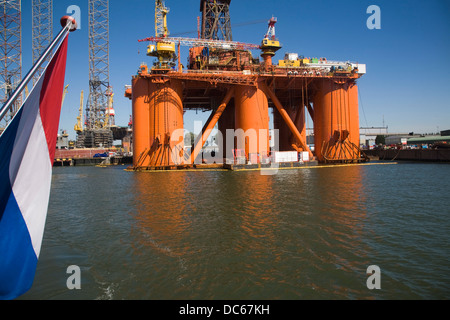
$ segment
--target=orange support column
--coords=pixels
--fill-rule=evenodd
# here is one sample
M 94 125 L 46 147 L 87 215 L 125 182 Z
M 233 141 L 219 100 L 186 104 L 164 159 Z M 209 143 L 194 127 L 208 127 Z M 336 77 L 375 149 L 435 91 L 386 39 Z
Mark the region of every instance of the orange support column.
M 183 156 L 183 135 L 177 136 L 174 141 L 172 135 L 176 129 L 183 130 L 183 107 L 181 99 L 181 84 L 178 80 L 164 83 L 155 83 L 146 78 L 136 77 L 132 83 L 133 117 L 133 132 L 134 154 L 133 165 L 135 169 L 142 167 L 163 166 L 172 166 L 180 163 Z
M 356 82 L 352 82 L 348 84 L 348 109 L 349 115 L 350 131 L 349 140 L 354 144 L 359 147 L 360 145 L 360 136 L 359 113 L 358 89 Z
M 145 155 L 149 152 L 150 144 L 150 132 L 149 128 L 150 126 L 149 122 L 150 118 L 149 116 L 148 95 L 149 80 L 141 77 L 132 78 L 132 116 L 133 130 L 132 134 L 133 138 L 133 167 L 137 168 L 140 166 L 148 166 L 149 163 L 148 158 L 144 160 Z
M 237 139 L 236 148 L 245 150 L 246 159 L 253 163 L 257 160 L 259 156 L 267 156 L 270 150 L 269 141 L 269 126 L 268 101 L 266 96 L 263 91 L 256 87 L 248 86 L 237 86 L 235 90 L 235 124 L 236 130 L 235 134 Z
M 227 141 L 227 129 L 233 130 L 234 133 L 235 127 L 235 112 L 234 99 L 231 99 L 223 113 L 218 122 L 218 130 L 221 132 L 222 142 L 218 141 L 221 152 L 223 159 L 230 158 L 231 160 L 232 150 L 234 148 L 234 137 L 232 141 Z M 228 142 L 228 147 L 226 146 Z
M 332 122 L 333 107 L 332 100 L 332 88 L 333 80 L 321 79 L 319 85 L 319 89 L 314 98 L 314 135 L 315 153 L 318 161 L 323 162 L 325 161 L 324 153 L 324 149 L 332 137 L 333 130 L 338 129 Z
M 291 117 L 292 117 L 295 125 L 299 132 L 302 139 L 302 141 L 306 141 L 306 135 L 305 114 L 305 108 L 302 104 L 299 108 L 294 111 Z M 292 134 L 290 140 L 291 145 L 291 149 L 293 144 L 295 144 L 295 136 L 294 138 Z
M 360 158 L 359 141 L 359 120 L 358 107 L 357 86 L 353 82 L 345 81 L 337 81 L 333 79 L 321 79 L 318 85 L 319 89 L 314 98 L 314 129 L 315 151 L 318 160 L 322 162 L 344 162 L 357 160 Z

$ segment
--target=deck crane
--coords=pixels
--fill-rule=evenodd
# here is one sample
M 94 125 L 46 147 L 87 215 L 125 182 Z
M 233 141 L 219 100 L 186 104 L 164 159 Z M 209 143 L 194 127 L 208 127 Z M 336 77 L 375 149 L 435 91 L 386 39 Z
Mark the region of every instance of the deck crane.
M 148 45 L 147 55 L 157 57 L 158 59 L 157 67 L 160 69 L 167 69 L 175 65 L 176 56 L 175 51 L 175 43 L 167 39 L 169 32 L 167 26 L 167 15 L 170 11 L 169 8 L 165 7 L 165 0 L 155 0 L 155 37 L 161 38 L 165 40 L 158 41 L 155 45 Z
M 155 0 L 155 36 L 139 40 L 139 42 L 151 42 L 155 43 L 148 46 L 147 53 L 148 56 L 153 56 L 158 58 L 157 67 L 160 69 L 168 69 L 175 66 L 175 61 L 177 57 L 175 48 L 175 44 L 178 44 L 178 60 L 179 62 L 180 46 L 201 47 L 205 47 L 226 50 L 254 50 L 261 49 L 260 45 L 246 43 L 233 41 L 213 40 L 193 38 L 175 37 L 169 37 L 169 32 L 167 26 L 167 15 L 169 11 L 163 0 Z
M 277 21 L 277 17 L 272 17 L 268 22 L 268 29 L 261 43 L 261 48 L 262 52 L 261 55 L 263 58 L 266 66 L 272 65 L 272 58 L 275 54 L 281 47 L 280 43 L 277 38 L 276 40 L 275 33 L 275 25 Z

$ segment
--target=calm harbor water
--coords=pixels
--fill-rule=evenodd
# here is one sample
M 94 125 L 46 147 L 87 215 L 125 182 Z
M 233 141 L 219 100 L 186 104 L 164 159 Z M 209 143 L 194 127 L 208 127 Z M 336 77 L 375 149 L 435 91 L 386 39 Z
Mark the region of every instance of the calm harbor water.
M 229 172 L 220 171 L 137 173 L 124 171 L 124 167 L 76 167 L 54 168 L 51 197 L 41 253 L 34 286 L 20 299 L 450 299 L 450 194 L 450 164 L 398 163 L 400 164 L 353 166 L 281 170 L 276 175 L 261 175 L 259 171 Z M 81 290 L 69 290 L 66 285 L 68 277 L 67 268 L 73 264 L 81 268 Z M 368 290 L 366 269 L 371 265 L 378 265 L 381 271 L 381 289 Z

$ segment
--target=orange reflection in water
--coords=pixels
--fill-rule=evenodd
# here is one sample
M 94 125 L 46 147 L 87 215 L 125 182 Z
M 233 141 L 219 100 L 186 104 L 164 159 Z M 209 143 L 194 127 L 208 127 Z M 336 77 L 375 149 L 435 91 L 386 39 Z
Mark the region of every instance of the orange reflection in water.
M 269 175 L 261 175 L 260 172 L 251 172 L 249 173 L 240 173 L 247 175 L 238 181 L 240 181 L 237 191 L 240 199 L 245 199 L 238 206 L 241 216 L 240 234 L 241 240 L 235 248 L 235 253 L 246 257 L 243 263 L 243 268 L 256 286 L 263 287 L 265 283 L 274 280 L 274 272 L 277 264 L 281 262 L 282 256 L 280 251 L 274 251 L 279 235 L 279 211 L 273 197 L 275 178 Z M 270 265 L 273 267 L 266 267 Z
M 370 250 L 364 241 L 367 237 L 365 225 L 368 218 L 368 212 L 367 201 L 369 196 L 364 181 L 364 167 L 357 165 L 352 166 L 338 166 L 331 168 L 324 168 L 316 170 L 318 176 L 315 195 L 319 195 L 318 202 L 322 203 L 320 219 L 322 228 L 317 235 L 317 241 L 322 243 L 323 247 L 317 257 L 319 265 L 327 265 L 332 278 L 344 277 L 338 281 L 347 285 L 334 283 L 331 279 L 328 287 L 321 286 L 321 290 L 326 291 L 337 296 L 347 297 L 355 294 L 360 287 L 365 285 L 366 276 L 365 271 L 367 267 L 375 262 L 369 260 L 367 254 Z
M 272 189 L 273 179 L 271 176 L 267 176 L 254 172 L 249 175 L 248 179 L 243 180 L 239 188 L 241 196 L 244 199 L 242 217 L 243 221 L 242 228 L 252 239 L 265 238 L 269 239 L 273 237 L 273 229 L 267 226 L 273 225 L 275 216 L 273 201 L 271 196 L 273 192 Z
M 151 246 L 160 252 L 172 256 L 178 256 L 182 254 L 180 247 L 183 237 L 189 227 L 189 221 L 185 217 L 184 212 L 189 204 L 186 200 L 187 178 L 186 173 L 178 172 L 159 172 L 157 173 L 134 173 L 135 186 L 134 195 L 135 193 L 136 222 L 136 243 L 137 247 L 142 247 Z

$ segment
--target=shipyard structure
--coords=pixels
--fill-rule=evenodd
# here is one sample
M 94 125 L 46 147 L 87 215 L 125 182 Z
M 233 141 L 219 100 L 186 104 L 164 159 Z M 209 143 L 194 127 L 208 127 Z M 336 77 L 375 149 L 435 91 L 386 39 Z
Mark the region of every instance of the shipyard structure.
M 232 41 L 229 11 L 230 1 L 200 0 L 199 38 L 180 38 L 170 37 L 167 26 L 167 15 L 169 11 L 162 0 L 155 0 L 155 36 L 140 41 L 149 43 L 147 54 L 156 58 L 152 66 L 143 63 L 127 88 L 124 95 L 132 100 L 133 144 L 133 169 L 138 170 L 196 168 L 202 163 L 201 152 L 205 142 L 215 127 L 219 130 L 216 139 L 218 150 L 214 160 L 215 164 L 267 164 L 286 154 L 285 161 L 301 162 L 315 159 L 320 163 L 345 163 L 362 162 L 368 159 L 360 149 L 357 80 L 366 72 L 364 64 L 305 57 L 295 53 L 286 53 L 283 60 L 273 61 L 274 54 L 282 47 L 275 35 L 275 26 L 277 19 L 273 17 L 269 20 L 267 32 L 261 42 L 257 45 Z M 196 141 L 185 142 L 183 116 L 185 111 L 197 109 L 211 113 Z M 314 133 L 314 150 L 310 149 L 306 136 L 306 112 L 313 121 Z M 180 61 L 180 46 L 189 46 L 189 55 L 187 65 L 183 66 Z M 269 128 L 272 120 L 274 131 Z

